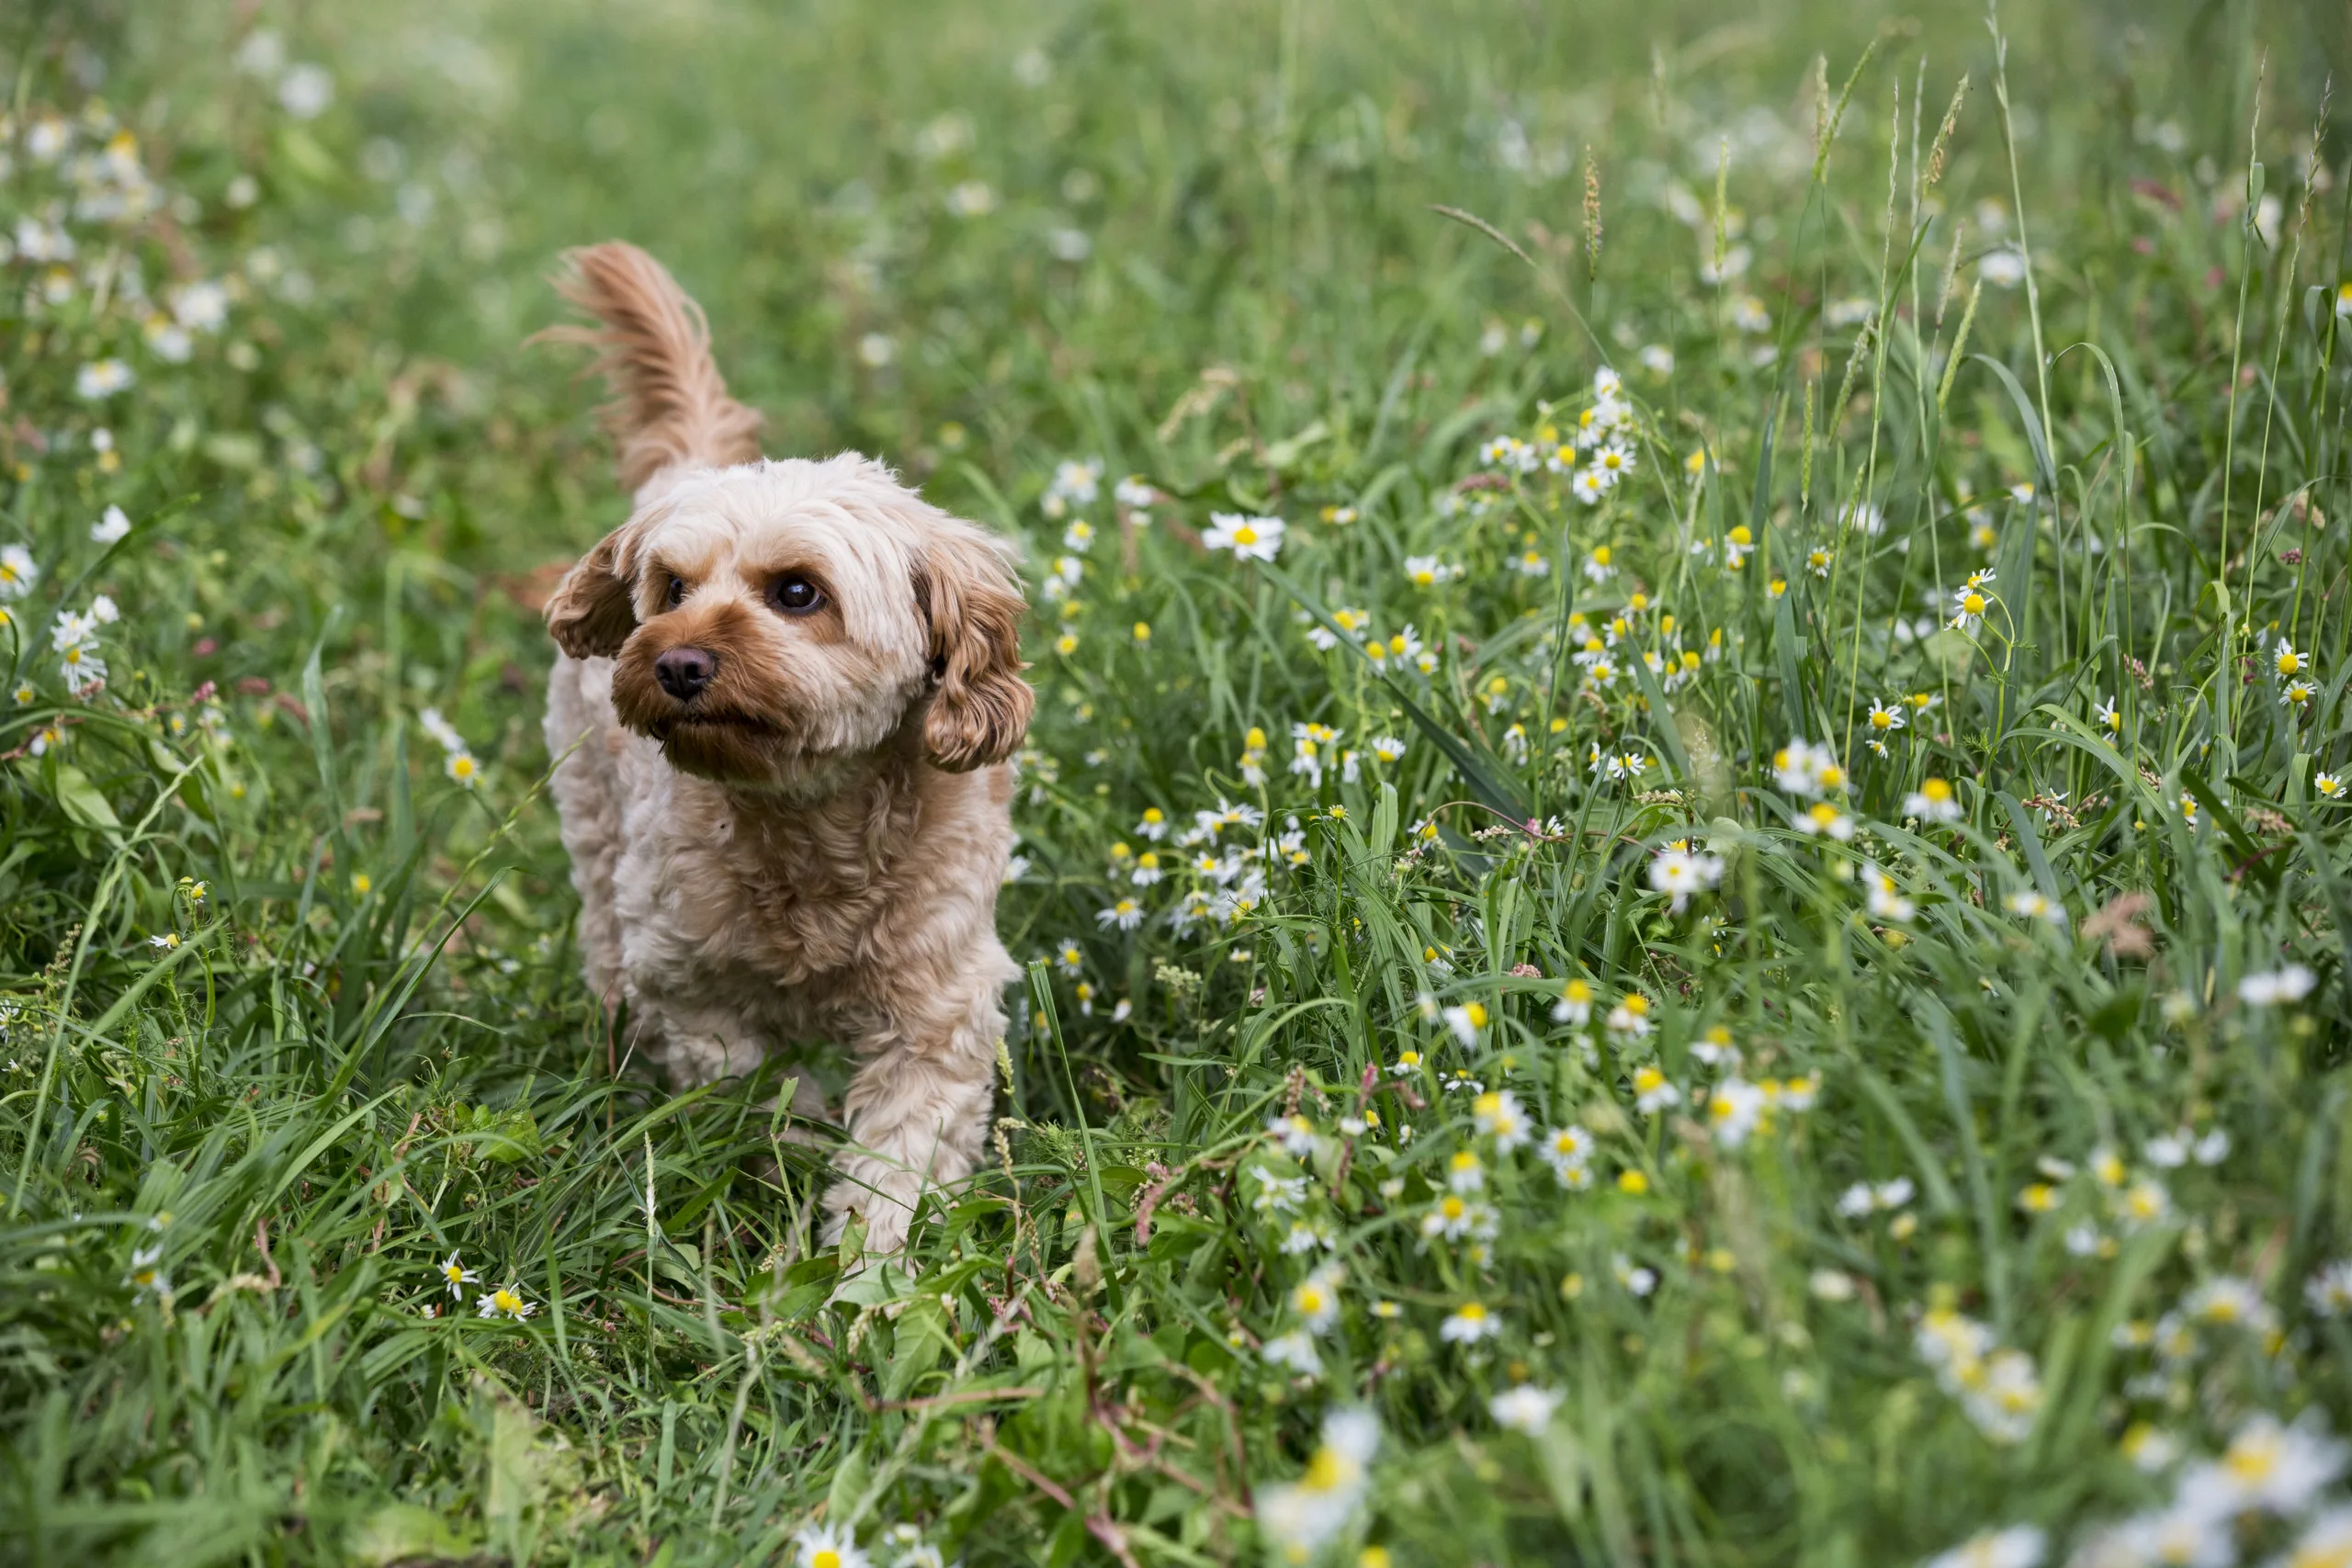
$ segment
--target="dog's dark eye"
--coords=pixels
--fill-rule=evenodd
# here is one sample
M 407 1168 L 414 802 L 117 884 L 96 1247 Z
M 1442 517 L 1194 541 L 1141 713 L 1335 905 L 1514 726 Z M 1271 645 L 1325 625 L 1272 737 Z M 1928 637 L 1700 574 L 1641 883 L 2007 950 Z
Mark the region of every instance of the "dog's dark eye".
M 680 605 L 686 594 L 687 585 L 683 578 L 673 573 L 669 575 L 665 594 L 666 606 L 674 609 Z
M 797 574 L 788 574 L 776 579 L 770 586 L 768 595 L 771 604 L 781 613 L 796 615 L 806 615 L 820 607 L 825 600 L 822 592 L 806 577 Z

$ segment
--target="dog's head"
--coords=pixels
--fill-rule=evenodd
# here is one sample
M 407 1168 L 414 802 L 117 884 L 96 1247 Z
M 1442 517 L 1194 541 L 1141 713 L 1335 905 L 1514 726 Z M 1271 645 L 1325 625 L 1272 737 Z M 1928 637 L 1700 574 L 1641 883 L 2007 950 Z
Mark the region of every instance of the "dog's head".
M 1018 626 L 1025 605 L 1001 545 L 977 526 L 945 514 L 898 483 L 883 465 L 849 453 L 822 462 L 786 460 L 685 472 L 640 494 L 638 512 L 572 568 L 545 609 L 553 637 L 573 658 L 613 657 L 615 707 L 625 725 L 661 742 L 666 759 L 683 771 L 743 786 L 786 789 L 824 777 L 834 764 L 872 751 L 918 718 L 924 751 L 936 767 L 959 772 L 1003 760 L 1020 744 L 1035 703 L 1019 658 Z

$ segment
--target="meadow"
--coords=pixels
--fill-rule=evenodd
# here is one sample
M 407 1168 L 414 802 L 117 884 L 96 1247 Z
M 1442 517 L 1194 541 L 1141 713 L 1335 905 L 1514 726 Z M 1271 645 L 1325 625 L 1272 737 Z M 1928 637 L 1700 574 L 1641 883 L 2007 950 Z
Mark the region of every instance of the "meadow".
M 2346 740 L 2351 155 L 2329 70 L 2352 59 L 2343 11 L 2259 2 L 1891 9 L 1819 0 L 1560 7 L 1286 0 L 990 6 L 470 0 L 430 7 L 66 0 L 0 15 L 0 1560 L 29 1563 L 1493 1564 L 2352 1564 L 2351 740 Z M 752 1080 L 669 1093 L 584 988 L 539 728 L 548 589 L 624 513 L 573 351 L 524 341 L 563 315 L 547 281 L 565 247 L 616 236 L 661 254 L 710 310 L 720 363 L 782 455 L 862 449 L 1023 547 L 1035 690 L 1000 928 L 1019 961 L 989 1169 L 933 1200 L 906 1257 L 871 1265 L 818 1237 L 831 1128 L 791 1116 L 791 1080 L 844 1076 L 823 1049 L 783 1051 Z

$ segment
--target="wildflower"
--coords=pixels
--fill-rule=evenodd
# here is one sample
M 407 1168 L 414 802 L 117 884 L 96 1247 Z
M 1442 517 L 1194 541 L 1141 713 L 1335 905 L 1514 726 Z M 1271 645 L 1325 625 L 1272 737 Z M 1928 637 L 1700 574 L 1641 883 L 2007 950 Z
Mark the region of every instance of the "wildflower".
M 176 932 L 168 931 L 153 936 L 149 939 L 151 946 L 160 951 L 168 951 L 176 949 L 182 942 Z
M 1065 547 L 1081 554 L 1088 553 L 1096 536 L 1092 525 L 1081 518 L 1072 522 L 1065 531 L 1062 541 Z
M 478 784 L 481 773 L 480 763 L 466 750 L 457 750 L 447 754 L 445 760 L 445 772 L 448 777 L 461 787 L 470 789 Z
M 2279 699 L 2280 705 L 2299 708 L 2307 705 L 2314 694 L 2316 689 L 2310 681 L 2300 679 L 2292 679 L 2284 682 L 2281 687 Z
M 1874 863 L 1866 863 L 1863 871 L 1863 880 L 1868 892 L 1867 907 L 1872 919 L 1890 921 L 1907 921 L 1915 912 L 1913 902 L 1902 895 L 1894 879 Z
M 157 1245 L 134 1250 L 125 1282 L 132 1286 L 140 1300 L 153 1299 L 168 1306 L 175 1292 L 168 1275 L 161 1266 L 162 1247 Z
M 1834 552 L 1826 547 L 1815 547 L 1808 552 L 1806 558 L 1807 567 L 1816 578 L 1826 579 L 1829 576 L 1834 561 Z
M 870 1558 L 855 1545 L 854 1537 L 848 1529 L 827 1525 L 811 1524 L 801 1529 L 793 1538 L 796 1568 L 869 1568 Z
M 1654 890 L 1670 895 L 1670 910 L 1679 914 L 1685 909 L 1690 894 L 1718 886 L 1725 869 L 1720 857 L 1670 849 L 1653 859 L 1649 870 L 1649 882 Z
M 1280 1244 L 1280 1251 L 1286 1256 L 1298 1256 L 1331 1247 L 1335 1240 L 1328 1223 L 1320 1220 L 1301 1219 L 1292 1221 Z
M 1921 1568 L 2038 1568 L 2046 1552 L 2046 1539 L 2042 1531 L 2031 1526 L 2014 1526 L 1999 1530 L 1984 1532 L 1926 1562 Z
M 1321 1335 L 1337 1319 L 1339 1304 L 1335 1275 L 1328 1270 L 1318 1270 L 1293 1289 L 1290 1295 L 1290 1307 L 1310 1332 Z
M 1931 777 L 1923 781 L 1919 789 L 1905 795 L 1902 807 L 1905 816 L 1931 821 L 1956 822 L 1961 818 L 1962 812 L 1951 784 L 1939 777 Z
M 479 1282 L 476 1271 L 462 1267 L 458 1252 L 454 1250 L 436 1269 L 452 1299 L 463 1300 L 463 1285 Z
M 516 1284 L 511 1282 L 479 1297 L 477 1303 L 478 1315 L 483 1318 L 504 1316 L 516 1323 L 528 1318 L 536 1310 L 536 1306 L 523 1298 Z
M 2352 1314 L 2352 1259 L 2343 1259 L 2325 1265 L 2312 1275 L 2304 1285 L 2305 1302 L 2314 1314 L 2324 1317 L 2337 1317 Z
M 1097 911 L 1098 925 L 1106 930 L 1115 927 L 1122 931 L 1133 931 L 1143 922 L 1144 912 L 1140 905 L 1133 898 L 1122 897 L 1108 908 Z
M 1718 1142 L 1727 1148 L 1740 1147 L 1758 1125 L 1766 1108 L 1766 1096 L 1760 1089 L 1735 1077 L 1716 1085 L 1706 1102 L 1707 1121 Z
M 2182 1300 L 2181 1310 L 2189 1320 L 2212 1326 L 2240 1328 L 2257 1335 L 2270 1333 L 2277 1325 L 2277 1315 L 2249 1281 L 2226 1274 L 2204 1281 Z
M 1279 1142 L 1287 1153 L 1295 1158 L 1305 1158 L 1314 1152 L 1315 1137 L 1313 1123 L 1303 1115 L 1293 1114 L 1288 1116 L 1272 1118 L 1266 1124 L 1266 1133 Z
M 2191 1466 L 2181 1477 L 2178 1495 L 2183 1504 L 2214 1517 L 2259 1510 L 2291 1516 L 2305 1510 L 2346 1468 L 2346 1446 L 2323 1435 L 2307 1420 L 2288 1427 L 2267 1413 L 2256 1415 L 2240 1428 L 2220 1460 Z
M 2299 1001 L 2311 993 L 2316 983 L 2316 976 L 2311 969 L 2298 963 L 2291 963 L 2276 971 L 2252 974 L 2242 978 L 2238 987 L 2239 1000 L 2248 1007 L 2262 1008 Z
M 1419 587 L 1430 587 L 1443 584 L 1459 575 L 1459 569 L 1443 564 L 1436 555 L 1408 557 L 1402 566 L 1408 581 Z
M 1163 840 L 1169 827 L 1165 813 L 1159 807 L 1146 808 L 1135 830 L 1140 836 L 1156 842 Z
M 1549 1424 L 1555 1412 L 1566 1397 L 1563 1393 L 1521 1383 L 1504 1393 L 1494 1396 L 1487 1402 L 1490 1415 L 1499 1427 L 1532 1436 L 1539 1435 Z
M 1842 1270 L 1831 1269 L 1821 1269 L 1814 1271 L 1808 1279 L 1808 1288 L 1813 1295 L 1825 1302 L 1840 1303 L 1852 1299 L 1856 1290 L 1852 1275 Z
M 1952 628 L 1964 630 L 1982 623 L 1991 601 L 1979 586 L 1966 586 L 1954 592 L 1954 615 L 1950 624 Z
M 1473 1301 L 1464 1303 L 1441 1323 L 1440 1339 L 1446 1343 L 1474 1345 L 1483 1340 L 1498 1337 L 1501 1331 L 1501 1320 L 1480 1303 Z
M 1616 1184 L 1621 1191 L 1630 1196 L 1640 1196 L 1647 1192 L 1650 1184 L 1646 1174 L 1636 1168 L 1627 1168 L 1620 1173 Z
M 1605 1021 L 1608 1028 L 1613 1032 L 1633 1039 L 1638 1039 L 1648 1034 L 1651 1026 L 1648 1018 L 1650 1004 L 1645 997 L 1637 991 L 1627 994 L 1611 1012 Z
M 1251 558 L 1272 562 L 1279 555 L 1285 525 L 1281 518 L 1212 513 L 1212 526 L 1202 534 L 1203 544 L 1214 550 L 1230 550 L 1238 558 Z
M 89 535 L 93 542 L 105 546 L 110 546 L 127 536 L 131 528 L 130 520 L 119 505 L 109 505 L 99 522 L 92 525 Z
M 18 599 L 28 593 L 40 572 L 28 551 L 20 545 L 0 546 L 0 601 Z
M 1080 973 L 1083 966 L 1084 958 L 1082 951 L 1074 939 L 1065 939 L 1057 947 L 1055 960 L 1057 965 L 1066 975 L 1074 976 Z
M 74 385 L 76 395 L 85 400 L 101 400 L 129 389 L 136 379 L 130 368 L 120 359 L 107 357 L 85 364 L 77 369 Z
M 1579 1188 L 1589 1184 L 1589 1162 L 1593 1146 L 1592 1135 L 1580 1125 L 1571 1124 L 1548 1131 L 1542 1147 L 1542 1156 L 1564 1187 Z
M 1393 763 L 1401 760 L 1406 753 L 1407 744 L 1404 740 L 1394 737 L 1384 736 L 1372 739 L 1366 744 L 1374 759 L 1384 763 Z
M 1400 1078 L 1411 1076 L 1419 1071 L 1422 1064 L 1422 1057 L 1418 1051 L 1408 1048 L 1399 1052 L 1397 1059 L 1389 1068 L 1391 1075 Z
M 1448 1185 L 1455 1193 L 1465 1194 L 1474 1193 L 1483 1190 L 1485 1183 L 1484 1167 L 1475 1151 L 1464 1148 L 1456 1151 L 1448 1160 Z
M 1649 759 L 1638 752 L 1627 751 L 1608 755 L 1603 765 L 1611 782 L 1637 781 L 1648 765 Z
M 1572 978 L 1566 983 L 1559 1001 L 1555 1005 L 1552 1015 L 1555 1021 L 1583 1026 L 1589 1021 L 1594 994 L 1589 983 L 1580 978 Z
M 1363 1409 L 1338 1409 L 1325 1416 L 1319 1445 L 1297 1483 L 1263 1486 L 1257 1495 L 1258 1525 L 1291 1562 L 1306 1562 L 1349 1525 L 1360 1505 L 1368 1481 L 1368 1468 L 1381 1440 L 1377 1419 Z
M 1775 753 L 1772 760 L 1775 785 L 1784 793 L 1808 798 L 1840 786 L 1845 779 L 1845 772 L 1826 745 L 1815 746 L 1799 737 Z
M 2345 780 L 2338 775 L 2322 770 L 2314 775 L 2313 787 L 2321 798 L 2332 800 L 2344 798 L 2346 787 Z
M 1424 1239 L 1459 1240 L 1464 1238 L 1485 1239 L 1492 1235 L 1499 1222 L 1495 1211 L 1483 1204 L 1473 1202 L 1458 1193 L 1449 1191 L 1421 1218 L 1420 1228 Z
M 1485 1092 L 1475 1099 L 1472 1107 L 1475 1123 L 1478 1132 L 1494 1139 L 1498 1153 L 1507 1154 L 1524 1145 L 1530 1137 L 1529 1124 L 1522 1104 L 1510 1089 Z
M 1480 1031 L 1487 1027 L 1487 1012 L 1481 1003 L 1473 1001 L 1463 1005 L 1444 1009 L 1442 1016 L 1447 1027 L 1465 1048 L 1475 1046 Z
M 1827 801 L 1817 801 L 1806 810 L 1794 818 L 1794 825 L 1808 836 L 1826 836 L 1838 842 L 1850 841 L 1855 830 L 1852 818 L 1839 811 Z
M 2011 914 L 2043 920 L 2062 930 L 2067 922 L 2064 908 L 2035 889 L 2021 889 L 2010 895 L 2006 905 Z
M 1284 1176 L 1260 1166 L 1252 1166 L 1249 1171 L 1260 1187 L 1252 1204 L 1254 1211 L 1261 1213 L 1295 1212 L 1305 1201 L 1309 1182 L 1305 1176 Z
M 1621 1285 L 1637 1298 L 1645 1298 L 1655 1291 L 1657 1281 L 1657 1272 L 1647 1267 L 1634 1265 L 1631 1259 L 1621 1254 L 1612 1258 L 1612 1270 Z
M 2308 657 L 2297 651 L 2287 637 L 2282 636 L 2275 645 L 2273 663 L 2276 673 L 2282 680 L 2311 673 Z
M 1647 1065 L 1634 1070 L 1632 1079 L 1637 1108 L 1646 1115 L 1680 1102 L 1680 1092 L 1657 1066 Z
M 2162 1221 L 2170 1213 L 2169 1194 L 2161 1184 L 2152 1179 L 2143 1179 L 2130 1187 L 2121 1194 L 2117 1205 L 2120 1216 L 2130 1226 L 2137 1228 Z
M 2197 824 L 2199 809 L 2197 800 L 2192 794 L 2184 793 L 2180 798 L 2179 805 L 2184 822 L 2192 828 Z

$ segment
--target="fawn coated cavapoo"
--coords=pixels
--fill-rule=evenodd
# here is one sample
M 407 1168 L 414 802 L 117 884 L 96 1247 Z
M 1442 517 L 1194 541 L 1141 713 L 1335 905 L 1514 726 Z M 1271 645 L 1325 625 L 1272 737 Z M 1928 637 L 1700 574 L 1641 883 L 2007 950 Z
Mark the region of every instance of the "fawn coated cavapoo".
M 608 1006 L 627 1001 L 630 1047 L 652 1058 L 681 1089 L 750 1071 L 768 1050 L 796 1041 L 840 1042 L 857 1060 L 842 1105 L 848 1139 L 826 1201 L 829 1242 L 860 1214 L 869 1252 L 902 1248 L 922 1188 L 966 1178 L 983 1148 L 1004 1021 L 999 995 L 1018 972 L 994 931 L 994 908 L 1011 847 L 1009 765 L 1034 709 L 1017 644 L 1024 602 L 1005 545 L 923 501 L 879 462 L 851 453 L 821 460 L 762 458 L 756 413 L 730 398 L 713 362 L 704 315 L 657 262 L 633 246 L 609 243 L 574 253 L 560 291 L 599 324 L 552 329 L 553 338 L 593 345 L 616 400 L 605 410 L 634 512 L 571 569 L 545 609 L 560 655 L 549 678 L 545 738 L 559 761 L 552 784 L 580 897 L 587 980 Z M 824 1100 L 803 1082 L 797 1108 L 821 1113 Z

